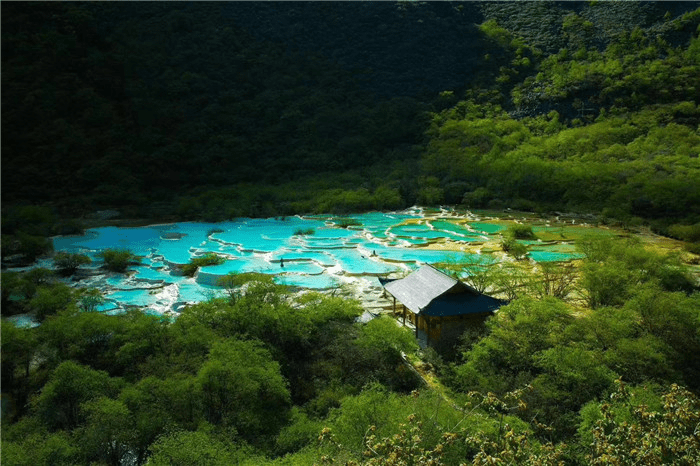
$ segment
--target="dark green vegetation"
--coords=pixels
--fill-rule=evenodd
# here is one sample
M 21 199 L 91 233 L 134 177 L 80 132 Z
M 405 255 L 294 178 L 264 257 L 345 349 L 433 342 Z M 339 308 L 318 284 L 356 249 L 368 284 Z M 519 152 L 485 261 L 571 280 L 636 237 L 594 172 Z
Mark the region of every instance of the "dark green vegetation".
M 523 244 L 518 242 L 517 240 L 535 240 L 536 236 L 533 231 L 531 226 L 529 225 L 516 224 L 516 225 L 509 226 L 503 235 L 503 239 L 501 245 L 505 252 L 517 259 L 524 259 L 527 255 L 527 247 Z
M 53 258 L 54 264 L 61 275 L 68 276 L 75 274 L 75 273 L 81 265 L 85 265 L 91 263 L 92 261 L 90 257 L 86 255 L 77 253 L 68 253 L 64 251 L 58 251 Z
M 398 2 L 275 5 L 262 3 L 9 3 L 2 11 L 3 64 L 3 216 L 15 205 L 47 205 L 59 218 L 80 217 L 100 209 L 117 209 L 123 217 L 220 220 L 238 216 L 268 216 L 306 212 L 347 212 L 445 203 L 481 207 L 592 212 L 630 223 L 649 222 L 664 233 L 671 224 L 692 225 L 700 221 L 698 188 L 699 112 L 693 97 L 700 85 L 697 5 L 691 2 L 491 3 Z M 28 256 L 41 247 L 10 219 L 3 221 L 3 234 L 14 236 Z
M 392 457 L 411 458 L 419 465 L 432 458 L 440 464 L 487 464 L 494 459 L 551 464 L 558 458 L 569 464 L 605 463 L 614 457 L 671 464 L 693 464 L 700 458 L 695 429 L 699 420 L 700 295 L 691 275 L 675 256 L 654 252 L 629 238 L 584 240 L 580 245 L 585 257 L 577 271 L 564 264 L 546 264 L 534 275 L 483 263 L 482 287 L 510 287 L 512 301 L 481 327 L 469 330 L 451 355 L 419 350 L 413 335 L 387 316 L 362 324 L 353 321 L 363 311 L 356 301 L 315 293 L 295 295 L 265 274 L 230 275 L 220 281 L 228 296 L 187 307 L 175 321 L 133 311 L 114 317 L 91 311 L 97 295 L 55 283 L 40 269 L 20 275 L 2 275 L 20 290 L 37 281 L 36 292 L 13 304 L 34 311 L 44 320 L 38 328 L 23 329 L 2 321 L 2 387 L 10 402 L 4 405 L 2 464 L 118 464 L 128 459 L 138 464 L 191 464 L 195 457 L 208 464 L 344 464 L 350 460 L 367 464 L 394 464 Z M 402 358 L 403 353 L 422 371 L 431 370 L 429 387 Z
M 311 293 L 291 299 L 284 288 L 254 274 L 232 278 L 231 282 L 246 288 L 236 299 L 215 300 L 188 307 L 174 323 L 136 311 L 117 317 L 79 310 L 79 302 L 74 295 L 36 329 L 19 329 L 5 320 L 2 325 L 2 387 L 11 402 L 3 406 L 3 464 L 117 464 L 129 457 L 141 465 L 151 451 L 154 460 L 198 454 L 189 448 L 204 448 L 203 443 L 223 446 L 210 451 L 218 458 L 231 454 L 238 458 L 282 454 L 303 448 L 319 435 L 322 421 L 345 400 L 351 400 L 374 382 L 379 398 L 390 392 L 407 393 L 418 386 L 417 376 L 401 366 L 400 351 L 411 353 L 417 348 L 413 338 L 388 319 L 379 319 L 363 326 L 352 324 L 361 309 L 355 302 Z M 27 304 L 33 306 L 40 291 Z
M 129 3 L 7 2 L 2 7 L 2 262 L 24 265 L 51 251 L 50 235 L 77 233 L 82 225 L 62 219 L 90 217 L 97 209 L 118 209 L 123 217 L 222 220 L 230 217 L 398 208 L 414 204 L 588 212 L 632 226 L 650 224 L 655 230 L 687 241 L 698 252 L 700 209 L 699 11 L 696 3 L 645 2 L 389 3 L 237 3 Z M 228 297 L 190 306 L 174 322 L 135 311 L 117 317 L 96 313 L 100 293 L 70 288 L 45 269 L 2 274 L 2 314 L 31 312 L 43 323 L 29 330 L 2 321 L 2 464 L 320 464 L 474 463 L 549 464 L 698 464 L 700 305 L 696 284 L 678 260 L 627 242 L 591 241 L 580 244 L 586 256 L 579 268 L 549 263 L 531 271 L 517 263 L 497 269 L 486 263 L 469 265 L 474 287 L 495 289 L 512 301 L 482 327 L 468 331 L 451 356 L 417 351 L 413 337 L 386 318 L 355 325 L 358 303 L 316 294 L 294 296 L 264 276 L 230 276 L 224 282 Z M 400 354 L 431 362 L 433 388 L 424 387 Z M 136 259 L 130 252 L 115 250 L 103 257 L 106 266 L 122 273 Z M 526 231 L 512 230 L 505 243 L 518 258 Z M 66 275 L 84 260 L 60 255 L 55 259 Z
M 316 231 L 312 228 L 307 229 L 303 229 L 299 228 L 301 229 L 296 229 L 294 233 L 295 236 L 303 236 L 314 235 Z
M 122 273 L 126 272 L 129 265 L 137 265 L 140 261 L 139 257 L 134 254 L 130 251 L 126 249 L 107 249 L 99 253 L 104 262 L 104 267 L 108 270 L 115 272 Z
M 186 276 L 193 277 L 196 273 L 200 267 L 206 266 L 217 265 L 223 264 L 226 260 L 225 258 L 216 254 L 212 253 L 207 253 L 200 257 L 196 257 L 191 259 L 189 263 L 181 266 L 182 273 Z
M 1 277 L 2 301 L 2 316 L 8 316 L 23 313 L 31 313 L 40 321 L 68 307 L 88 311 L 94 311 L 99 304 L 104 302 L 100 293 L 97 289 L 77 288 L 71 287 L 59 280 L 54 271 L 44 268 L 35 268 L 25 272 L 17 272 L 3 271 Z M 59 274 L 63 276 L 62 270 L 58 269 Z

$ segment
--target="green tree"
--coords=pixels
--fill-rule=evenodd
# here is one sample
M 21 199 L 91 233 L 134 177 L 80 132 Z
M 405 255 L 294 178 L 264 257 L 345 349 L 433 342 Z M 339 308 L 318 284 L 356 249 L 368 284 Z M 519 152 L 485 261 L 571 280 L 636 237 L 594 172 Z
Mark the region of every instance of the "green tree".
M 632 275 L 623 265 L 618 262 L 616 263 L 602 264 L 588 264 L 584 266 L 581 283 L 588 294 L 588 305 L 592 308 L 622 304 L 628 296 L 629 285 L 632 280 Z
M 276 439 L 276 452 L 280 454 L 285 454 L 300 450 L 303 448 L 316 442 L 324 424 L 319 420 L 313 419 L 308 416 L 306 412 L 296 407 L 292 407 L 290 414 L 290 421 L 280 432 Z
M 526 294 L 527 286 L 530 281 L 530 277 L 520 265 L 513 263 L 506 263 L 493 269 L 491 273 L 492 284 L 496 292 L 505 295 L 507 300 L 513 300 Z
M 402 354 L 407 354 L 412 355 L 419 349 L 414 335 L 405 328 L 399 326 L 396 320 L 387 316 L 382 316 L 371 320 L 371 321 L 362 326 L 355 343 L 358 347 L 377 355 L 382 355 L 385 360 L 385 364 L 399 364 L 402 359 Z
M 354 459 L 362 458 L 358 464 L 370 465 L 493 464 L 499 461 L 528 464 L 527 459 L 553 460 L 557 456 L 549 456 L 539 449 L 539 443 L 532 438 L 526 424 L 511 414 L 526 407 L 521 398 L 523 390 L 507 393 L 500 399 L 492 393 L 484 394 L 472 392 L 467 395 L 466 402 L 460 410 L 449 409 L 441 410 L 439 405 L 445 401 L 443 395 L 428 390 L 412 392 L 410 396 L 397 396 L 374 385 L 368 387 L 358 396 L 345 398 L 341 407 L 330 416 L 334 422 L 330 427 L 324 428 L 320 435 L 321 445 L 329 447 L 324 453 L 321 464 L 341 464 L 349 452 L 354 453 Z M 547 444 L 546 451 L 554 450 L 553 445 Z M 464 463 L 465 459 L 472 459 L 474 463 Z
M 52 227 L 56 221 L 56 216 L 49 207 L 34 205 L 25 205 L 21 206 L 14 206 L 8 209 L 3 209 L 2 215 L 3 231 L 24 231 L 32 235 L 43 236 L 48 237 L 52 232 Z
M 194 276 L 199 268 L 206 266 L 219 265 L 224 263 L 226 259 L 223 257 L 213 253 L 207 253 L 200 257 L 196 257 L 191 259 L 189 263 L 181 266 L 182 273 L 186 276 L 190 277 Z
M 675 384 L 664 394 L 662 407 L 657 411 L 644 404 L 636 404 L 632 392 L 619 380 L 618 387 L 611 397 L 612 401 L 600 404 L 602 419 L 596 422 L 593 431 L 595 439 L 587 459 L 590 464 L 598 465 L 617 464 L 670 464 L 687 465 L 700 463 L 700 442 L 697 437 L 697 427 L 700 422 L 700 400 L 692 393 Z M 630 421 L 620 421 L 615 412 L 614 407 L 621 407 L 629 411 Z
M 36 420 L 30 418 L 13 425 L 4 427 L 1 454 L 2 463 L 6 465 L 31 466 L 42 464 L 50 464 L 60 466 L 68 466 L 77 464 L 81 460 L 77 443 L 70 433 L 64 431 L 48 432 L 42 426 L 32 425 L 37 423 Z
M 96 311 L 99 306 L 104 303 L 105 299 L 99 289 L 95 288 L 80 288 L 77 292 L 78 305 L 81 310 L 88 312 L 92 312 Z
M 333 432 L 339 442 L 343 447 L 355 452 L 358 456 L 362 453 L 364 446 L 364 440 L 371 426 L 375 426 L 375 430 L 379 436 L 383 434 L 389 436 L 397 425 L 410 413 L 406 413 L 408 407 L 401 396 L 388 390 L 379 383 L 368 384 L 358 396 L 350 396 L 343 399 L 340 408 L 331 412 L 329 418 Z
M 556 263 L 544 262 L 538 264 L 538 270 L 533 280 L 533 287 L 536 293 L 540 296 L 551 296 L 560 299 L 565 299 L 574 288 L 578 278 L 578 272 L 576 266 L 570 263 L 560 264 Z
M 367 382 L 375 380 L 394 390 L 409 391 L 420 385 L 419 377 L 407 367 L 403 359 L 403 355 L 414 356 L 418 349 L 418 345 L 414 334 L 398 324 L 396 320 L 387 316 L 383 316 L 373 319 L 362 326 L 353 344 L 358 350 L 354 356 L 352 371 L 356 373 L 356 378 Z
M 230 273 L 217 280 L 217 285 L 225 289 L 231 304 L 235 304 L 242 295 L 243 293 L 244 285 L 250 282 L 261 282 L 271 286 L 274 281 L 273 277 L 269 275 L 252 272 L 250 273 Z
M 208 359 L 198 372 L 197 379 L 202 394 L 205 419 L 214 424 L 234 427 L 242 437 L 251 441 L 260 440 L 262 436 L 274 434 L 285 423 L 290 401 L 287 385 L 280 372 L 280 365 L 272 359 L 270 353 L 257 341 L 227 340 L 213 345 Z
M 0 327 L 1 333 L 1 349 L 0 354 L 2 363 L 1 368 L 3 390 L 8 393 L 15 393 L 17 406 L 24 406 L 26 394 L 23 389 L 20 393 L 14 392 L 18 388 L 16 383 L 21 377 L 25 380 L 29 379 L 31 363 L 35 356 L 38 345 L 37 336 L 33 329 L 19 328 L 13 323 L 3 319 Z M 8 413 L 3 410 L 3 415 L 10 417 L 15 413 Z
M 137 330 L 133 335 L 137 337 L 121 347 L 119 356 L 128 364 L 124 367 L 134 367 L 132 360 L 141 361 L 135 372 L 141 376 L 155 376 L 165 380 L 175 374 L 195 375 L 208 356 L 211 346 L 222 338 L 216 333 L 218 320 L 215 315 L 208 315 L 209 319 L 205 323 L 198 319 L 205 319 L 199 314 L 195 318 L 189 313 L 190 309 L 198 307 L 201 303 L 183 310 L 178 318 L 172 323 L 155 322 L 137 326 Z
M 50 239 L 42 236 L 31 235 L 20 231 L 14 237 L 12 241 L 10 241 L 10 248 L 3 247 L 3 255 L 5 255 L 5 250 L 23 255 L 24 261 L 29 263 L 33 262 L 38 258 L 49 254 L 53 249 L 53 244 Z
M 501 243 L 502 249 L 517 260 L 523 259 L 527 256 L 528 252 L 527 246 L 524 244 L 519 242 L 513 238 L 504 238 Z
M 77 431 L 80 440 L 80 449 L 82 454 L 87 462 L 97 462 L 114 466 L 120 466 L 130 452 L 135 439 L 135 431 L 133 427 L 133 417 L 123 402 L 102 396 L 98 398 L 90 399 L 81 405 L 82 415 L 86 420 Z
M 444 271 L 452 275 L 456 278 L 460 279 L 480 293 L 484 293 L 487 289 L 493 285 L 495 268 L 492 260 L 480 255 L 477 259 L 466 262 L 449 262 L 441 266 Z
M 582 241 L 579 246 L 587 257 L 581 269 L 581 284 L 587 295 L 589 305 L 593 308 L 622 304 L 635 293 L 636 288 L 643 284 L 654 283 L 668 291 L 681 291 L 690 292 L 695 288 L 688 271 L 681 265 L 677 256 L 647 250 L 637 242 L 631 239 L 623 240 L 590 240 Z
M 137 458 L 137 463 L 143 463 L 147 457 L 149 447 L 172 426 L 176 426 L 186 429 L 194 429 L 203 421 L 202 412 L 202 400 L 198 393 L 196 377 L 178 373 L 170 374 L 168 378 L 162 379 L 150 376 L 143 378 L 134 384 L 124 388 L 118 399 L 123 402 L 132 414 L 131 424 L 134 434 L 134 438 L 131 444 L 132 451 Z
M 115 272 L 124 273 L 130 264 L 132 265 L 140 263 L 140 258 L 127 249 L 107 249 L 100 252 L 99 255 L 104 261 L 104 267 L 111 271 Z
M 55 273 L 49 269 L 41 267 L 33 268 L 23 274 L 23 278 L 27 281 L 36 286 L 45 285 L 51 284 L 55 279 Z
M 673 293 L 660 291 L 657 286 L 647 285 L 638 289 L 637 293 L 625 304 L 625 308 L 633 311 L 639 318 L 639 324 L 643 331 L 659 341 L 656 345 L 650 345 L 650 349 L 656 349 L 664 354 L 668 364 L 683 375 L 684 382 L 689 388 L 696 389 L 700 386 L 700 363 L 692 356 L 700 350 L 700 334 L 697 329 L 700 321 L 700 296 L 697 292 L 689 297 L 683 293 Z
M 17 285 L 17 292 L 22 294 L 26 300 L 30 300 L 35 294 L 39 286 L 48 285 L 52 284 L 55 280 L 55 276 L 54 272 L 46 268 L 40 267 L 38 268 L 34 268 L 22 274 L 19 282 Z
M 160 437 L 150 448 L 149 465 L 158 466 L 228 466 L 232 464 L 237 464 L 245 456 L 237 451 L 235 446 L 231 445 L 230 441 L 223 441 L 215 436 L 203 430 L 191 431 L 176 430 Z
M 82 265 L 90 264 L 93 261 L 87 255 L 76 253 L 70 253 L 63 251 L 59 251 L 54 256 L 53 261 L 58 270 L 59 274 L 66 276 L 72 276 L 78 269 Z
M 586 347 L 599 352 L 600 356 L 599 362 L 607 366 L 624 379 L 636 383 L 642 383 L 653 380 L 677 380 L 680 374 L 675 370 L 669 358 L 670 348 L 661 340 L 657 337 L 646 333 L 640 324 L 640 315 L 628 305 L 621 308 L 615 307 L 607 307 L 598 309 L 586 318 L 577 320 L 576 327 L 572 332 L 580 335 L 581 341 Z
M 84 402 L 104 396 L 115 396 L 121 383 L 119 380 L 110 378 L 106 372 L 96 371 L 71 361 L 65 361 L 54 370 L 39 394 L 32 401 L 32 410 L 45 424 L 50 430 L 75 428 L 84 422 L 84 414 L 81 410 L 81 406 Z
M 510 225 L 504 233 L 504 236 L 515 239 L 531 240 L 536 239 L 536 236 L 532 229 L 532 225 L 522 224 L 513 224 L 515 225 Z
M 537 357 L 540 352 L 557 346 L 566 336 L 564 331 L 573 320 L 571 310 L 561 301 L 551 298 L 536 300 L 532 298 L 520 298 L 503 307 L 486 323 L 489 333 L 462 356 L 464 363 L 455 367 L 455 384 L 465 390 L 477 389 L 505 392 L 516 387 L 529 383 L 540 370 L 537 366 Z
M 600 363 L 603 358 L 603 353 L 597 349 L 591 350 L 577 343 L 562 343 L 537 353 L 534 358 L 539 373 L 531 383 L 533 390 L 522 396 L 529 406 L 522 414 L 522 418 L 536 417 L 553 429 L 550 437 L 560 439 L 572 436 L 575 432 L 579 419 L 578 413 L 581 407 L 590 400 L 595 399 L 609 392 L 617 375 L 608 366 Z
M 29 302 L 29 307 L 35 314 L 38 320 L 42 321 L 49 316 L 70 308 L 76 304 L 77 294 L 74 289 L 62 283 L 57 283 L 50 286 L 41 286 L 37 289 L 36 293 Z
M 19 292 L 21 284 L 21 278 L 19 273 L 6 271 L 0 275 L 0 291 L 2 300 L 0 304 L 3 314 L 10 314 L 10 296 Z

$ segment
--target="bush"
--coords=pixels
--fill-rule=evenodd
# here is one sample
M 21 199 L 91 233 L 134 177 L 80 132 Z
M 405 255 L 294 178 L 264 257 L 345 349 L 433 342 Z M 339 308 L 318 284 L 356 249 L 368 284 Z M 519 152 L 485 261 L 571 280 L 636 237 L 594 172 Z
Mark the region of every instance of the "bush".
M 694 243 L 700 242 L 700 223 L 697 223 L 693 225 L 682 225 L 678 224 L 672 225 L 668 228 L 668 232 L 670 236 L 689 242 Z
M 157 466 L 167 465 L 204 464 L 215 466 L 221 466 L 233 464 L 239 464 L 241 454 L 237 453 L 230 443 L 224 442 L 211 433 L 205 430 L 189 431 L 175 430 L 161 436 L 151 445 L 148 463 Z
M 111 271 L 121 273 L 125 272 L 129 265 L 140 263 L 140 258 L 127 249 L 107 249 L 98 254 L 105 262 L 104 267 Z
M 312 228 L 305 229 L 299 228 L 294 231 L 294 235 L 297 236 L 301 236 L 314 235 L 316 231 Z
M 526 257 L 528 253 L 526 246 L 518 242 L 512 238 L 504 238 L 504 240 L 500 243 L 504 251 L 518 260 L 522 259 Z
M 45 255 L 49 253 L 53 250 L 53 243 L 49 238 L 27 234 L 23 232 L 19 232 L 15 235 L 2 235 L 2 254 L 3 258 L 13 255 L 22 255 L 22 262 L 29 263 L 34 262 L 37 258 Z
M 292 408 L 290 417 L 292 421 L 282 429 L 276 439 L 276 449 L 278 454 L 284 454 L 301 450 L 304 447 L 313 443 L 318 437 L 319 431 L 320 433 L 324 425 L 319 421 L 313 420 L 304 412 L 296 408 Z
M 335 223 L 338 227 L 343 228 L 348 228 L 352 226 L 360 226 L 363 224 L 362 223 L 355 219 L 351 218 L 339 218 L 335 220 Z
M 54 257 L 53 261 L 58 270 L 59 274 L 65 276 L 69 276 L 74 274 L 80 266 L 91 263 L 93 261 L 87 255 L 75 253 L 68 253 L 64 251 L 59 251 Z
M 531 226 L 529 225 L 516 224 L 508 227 L 505 233 L 505 235 L 511 238 L 516 239 L 536 239 L 536 236 L 533 231 Z
M 684 248 L 689 252 L 691 253 L 700 255 L 700 242 L 695 242 L 697 243 L 690 243 L 686 244 Z
M 219 265 L 225 263 L 225 258 L 224 258 L 213 253 L 208 253 L 203 256 L 191 259 L 189 263 L 181 267 L 181 270 L 184 276 L 193 277 L 199 268 L 204 266 Z
M 38 320 L 42 321 L 48 316 L 68 308 L 76 302 L 76 292 L 70 286 L 60 283 L 49 286 L 42 286 L 38 288 L 35 294 L 29 303 L 29 307 L 34 311 Z

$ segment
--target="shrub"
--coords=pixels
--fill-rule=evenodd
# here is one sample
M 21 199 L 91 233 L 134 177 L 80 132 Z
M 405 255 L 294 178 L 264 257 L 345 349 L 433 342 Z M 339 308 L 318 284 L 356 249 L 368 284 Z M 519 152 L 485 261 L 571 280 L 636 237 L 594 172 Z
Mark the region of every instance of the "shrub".
M 106 249 L 98 255 L 104 260 L 104 267 L 111 271 L 121 273 L 125 272 L 128 266 L 132 264 L 136 264 L 140 263 L 140 258 L 127 249 Z
M 516 259 L 523 259 L 528 254 L 527 247 L 521 243 L 519 243 L 513 238 L 508 237 L 503 239 L 501 245 L 504 251 Z
M 363 224 L 362 223 L 355 219 L 349 218 L 339 218 L 335 220 L 335 223 L 338 227 L 343 228 L 348 228 L 352 226 L 360 226 Z
M 297 236 L 301 236 L 314 235 L 316 231 L 312 228 L 304 229 L 300 228 L 295 230 L 294 235 Z
M 47 254 L 53 250 L 53 244 L 50 239 L 42 236 L 36 236 L 27 234 L 23 232 L 19 232 L 15 235 L 2 235 L 2 254 L 3 258 L 13 255 L 20 255 L 23 263 L 32 263 L 38 258 Z
M 35 294 L 29 302 L 29 307 L 35 314 L 38 320 L 42 321 L 48 316 L 68 308 L 76 302 L 76 292 L 70 287 L 62 283 L 57 283 L 50 286 L 42 286 L 38 288 Z
M 208 253 L 203 256 L 191 259 L 189 263 L 181 267 L 181 270 L 184 276 L 193 277 L 199 268 L 204 266 L 219 265 L 225 263 L 225 258 L 224 258 L 213 253 Z
M 700 242 L 700 223 L 692 225 L 684 225 L 676 224 L 672 225 L 668 228 L 668 232 L 670 236 L 689 242 L 694 243 Z
M 76 253 L 70 253 L 63 251 L 59 251 L 54 257 L 53 261 L 58 270 L 59 274 L 65 276 L 69 276 L 74 274 L 80 266 L 91 263 L 93 261 L 87 255 Z
M 515 224 L 508 227 L 505 234 L 507 236 L 514 239 L 537 239 L 530 225 Z

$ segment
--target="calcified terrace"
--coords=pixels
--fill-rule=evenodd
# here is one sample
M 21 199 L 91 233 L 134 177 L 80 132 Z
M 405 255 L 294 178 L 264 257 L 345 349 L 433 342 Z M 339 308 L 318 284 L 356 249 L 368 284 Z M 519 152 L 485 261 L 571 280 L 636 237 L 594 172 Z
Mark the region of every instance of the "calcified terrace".
M 508 221 L 448 210 L 429 211 L 415 208 L 400 212 L 383 213 L 375 212 L 342 217 L 322 216 L 292 217 L 272 219 L 246 219 L 217 223 L 176 223 L 133 228 L 102 227 L 88 230 L 84 236 L 54 237 L 55 251 L 81 252 L 92 257 L 94 263 L 85 269 L 78 285 L 99 288 L 107 299 L 100 310 L 116 314 L 129 306 L 137 306 L 152 314 L 176 314 L 185 304 L 204 300 L 222 293 L 215 283 L 228 273 L 256 272 L 275 275 L 276 282 L 304 289 L 328 290 L 347 285 L 360 294 L 372 294 L 380 290 L 377 277 L 403 274 L 425 263 L 469 263 L 505 260 L 498 244 Z M 530 260 L 537 261 L 561 261 L 576 257 L 576 252 L 561 228 L 545 226 L 536 227 L 548 239 L 528 242 Z M 131 267 L 127 274 L 104 273 L 98 254 L 108 248 L 127 249 L 142 257 L 141 265 Z M 192 279 L 179 274 L 179 266 L 207 253 L 214 253 L 226 259 L 222 265 L 202 267 Z M 38 264 L 50 267 L 50 261 Z

